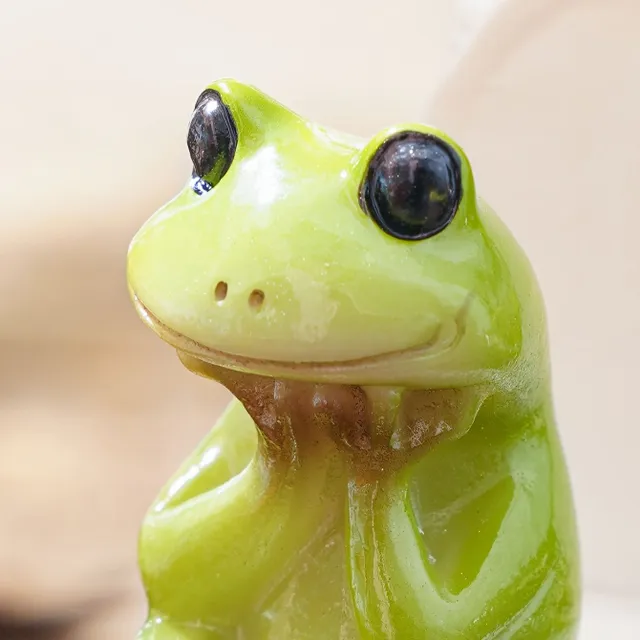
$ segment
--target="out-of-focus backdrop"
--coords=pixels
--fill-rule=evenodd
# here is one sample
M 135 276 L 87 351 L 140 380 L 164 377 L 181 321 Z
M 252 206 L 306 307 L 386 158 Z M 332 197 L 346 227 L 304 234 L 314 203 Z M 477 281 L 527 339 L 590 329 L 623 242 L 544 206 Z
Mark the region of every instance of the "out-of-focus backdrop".
M 0 10 L 0 420 L 0 639 L 5 640 L 108 640 L 132 638 L 145 613 L 135 562 L 137 529 L 148 504 L 171 473 L 207 431 L 228 398 L 225 391 L 183 371 L 173 353 L 139 323 L 128 301 L 124 271 L 127 243 L 140 224 L 183 185 L 190 168 L 185 142 L 186 123 L 195 98 L 209 81 L 228 75 L 253 84 L 313 120 L 366 137 L 398 121 L 426 120 L 450 132 L 470 154 L 481 195 L 494 205 L 530 255 L 546 296 L 550 323 L 557 409 L 576 496 L 584 561 L 585 638 L 640 638 L 640 505 L 639 423 L 632 397 L 640 381 L 640 259 L 635 245 L 640 234 L 640 45 L 640 6 L 633 0 L 413 0 L 304 3 L 287 0 L 216 3 L 193 0 L 166 4 L 144 0 L 103 2 L 33 0 L 4 4 Z

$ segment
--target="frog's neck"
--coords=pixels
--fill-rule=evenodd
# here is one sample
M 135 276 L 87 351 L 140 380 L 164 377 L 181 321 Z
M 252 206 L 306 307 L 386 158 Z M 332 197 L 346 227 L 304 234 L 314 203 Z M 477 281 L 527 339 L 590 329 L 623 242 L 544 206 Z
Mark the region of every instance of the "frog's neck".
M 368 398 L 364 389 L 354 386 L 315 384 L 276 379 L 226 370 L 220 370 L 215 378 L 229 389 L 242 404 L 261 434 L 259 454 L 265 467 L 279 475 L 278 471 L 299 473 L 306 469 L 310 471 L 319 466 L 333 465 L 347 470 L 352 459 L 372 448 L 372 415 Z
M 224 369 L 182 357 L 183 363 L 195 373 L 215 379 L 229 389 L 243 405 L 261 433 L 259 455 L 266 470 L 283 471 L 317 467 L 321 459 L 334 464 L 336 457 L 349 475 L 366 482 L 397 471 L 442 441 L 461 436 L 469 429 L 489 391 L 480 387 L 457 389 L 417 389 L 318 383 L 276 379 Z

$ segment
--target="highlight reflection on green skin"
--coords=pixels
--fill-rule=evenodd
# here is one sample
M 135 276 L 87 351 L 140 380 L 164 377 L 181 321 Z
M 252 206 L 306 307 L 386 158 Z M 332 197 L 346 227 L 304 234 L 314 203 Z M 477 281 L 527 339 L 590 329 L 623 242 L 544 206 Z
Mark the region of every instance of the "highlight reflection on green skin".
M 142 524 L 139 562 L 151 609 L 139 640 L 288 639 L 575 639 L 579 609 L 579 565 L 572 499 L 552 406 L 544 309 L 534 275 L 520 248 L 490 208 L 477 197 L 471 167 L 462 149 L 442 132 L 420 124 L 402 124 L 364 142 L 311 124 L 253 88 L 227 79 L 211 85 L 231 112 L 237 131 L 237 150 L 228 171 L 211 190 L 199 196 L 189 184 L 141 228 L 128 250 L 128 283 L 141 318 L 174 348 L 187 368 L 223 384 L 237 396 L 210 433 L 161 492 Z M 416 241 L 401 240 L 384 232 L 361 208 L 360 187 L 372 156 L 385 140 L 400 131 L 425 132 L 447 142 L 461 158 L 462 199 L 450 224 L 436 236 Z

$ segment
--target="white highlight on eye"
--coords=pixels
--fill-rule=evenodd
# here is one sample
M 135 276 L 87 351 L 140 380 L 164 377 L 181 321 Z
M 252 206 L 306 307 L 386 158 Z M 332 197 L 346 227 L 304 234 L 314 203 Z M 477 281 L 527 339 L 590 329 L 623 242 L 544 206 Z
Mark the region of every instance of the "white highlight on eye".
M 208 100 L 205 105 L 205 107 L 204 112 L 208 115 L 214 112 L 219 106 L 219 102 L 216 100 Z

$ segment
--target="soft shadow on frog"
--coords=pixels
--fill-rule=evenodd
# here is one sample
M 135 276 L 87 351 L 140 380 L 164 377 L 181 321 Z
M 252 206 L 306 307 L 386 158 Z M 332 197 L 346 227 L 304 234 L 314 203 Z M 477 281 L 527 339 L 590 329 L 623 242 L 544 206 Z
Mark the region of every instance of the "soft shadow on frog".
M 237 397 L 204 441 L 160 494 L 142 525 L 139 559 L 151 609 L 140 639 L 287 638 L 541 638 L 575 638 L 579 606 L 579 573 L 573 506 L 551 403 L 544 309 L 531 268 L 512 236 L 476 194 L 470 165 L 462 149 L 444 133 L 424 125 L 404 123 L 364 142 L 311 124 L 255 89 L 228 79 L 207 87 L 196 102 L 186 139 L 195 171 L 180 194 L 150 218 L 132 241 L 128 261 L 129 288 L 140 317 L 172 347 L 189 370 L 222 383 Z

